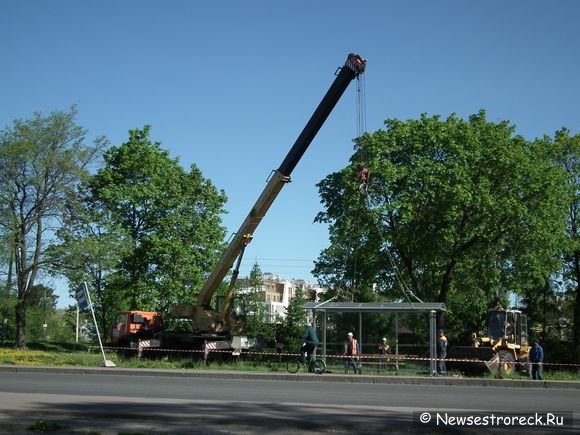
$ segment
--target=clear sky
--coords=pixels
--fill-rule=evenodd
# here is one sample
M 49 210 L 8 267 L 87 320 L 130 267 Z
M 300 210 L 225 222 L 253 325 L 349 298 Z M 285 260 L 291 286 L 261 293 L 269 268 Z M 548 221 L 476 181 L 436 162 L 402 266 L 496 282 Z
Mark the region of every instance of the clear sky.
M 271 170 L 277 168 L 334 79 L 335 69 L 343 65 L 349 51 L 369 59 L 365 81 L 367 131 L 377 131 L 387 118 L 414 119 L 425 113 L 466 117 L 483 107 L 491 121 L 509 120 L 517 126 L 517 132 L 530 139 L 567 127 L 575 134 L 580 133 L 580 1 L 489 0 L 485 1 L 291 0 L 151 1 L 5 0 L 0 3 L 0 129 L 10 125 L 14 119 L 31 117 L 36 110 L 46 114 L 78 104 L 78 124 L 89 130 L 89 138 L 105 134 L 115 146 L 128 140 L 128 130 L 151 124 L 153 137 L 186 167 L 194 163 L 229 198 L 223 220 L 230 233 L 236 231 L 260 193 Z M 313 279 L 310 272 L 320 251 L 328 245 L 327 227 L 312 221 L 321 208 L 315 184 L 330 173 L 347 166 L 357 132 L 356 87 L 353 83 L 328 119 L 269 212 L 248 248 L 241 273 L 245 277 L 256 260 L 264 272 L 274 272 L 285 278 Z M 70 303 L 61 282 L 59 307 Z

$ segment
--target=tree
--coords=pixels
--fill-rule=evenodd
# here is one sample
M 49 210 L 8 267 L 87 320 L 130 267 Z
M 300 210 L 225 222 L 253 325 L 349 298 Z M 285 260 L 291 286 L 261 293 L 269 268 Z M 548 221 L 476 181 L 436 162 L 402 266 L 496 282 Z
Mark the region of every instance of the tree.
M 267 314 L 265 304 L 262 274 L 259 264 L 256 262 L 252 267 L 247 281 L 249 285 L 249 294 L 247 294 L 245 299 L 247 312 L 246 321 L 245 333 L 250 336 L 261 337 L 265 339 L 272 339 L 275 335 L 273 324 L 267 320 Z
M 118 295 L 124 302 L 125 308 L 151 310 L 167 312 L 170 306 L 179 303 L 193 303 L 195 294 L 204 282 L 206 274 L 217 260 L 222 250 L 225 231 L 220 218 L 226 198 L 223 191 L 219 192 L 209 180 L 204 179 L 199 169 L 194 164 L 187 173 L 179 164 L 178 160 L 169 158 L 168 152 L 161 149 L 160 143 L 149 140 L 150 127 L 146 125 L 143 129 L 129 130 L 129 141 L 120 146 L 111 148 L 104 154 L 105 164 L 89 181 L 88 187 L 96 208 L 111 221 L 117 234 L 124 239 L 119 262 L 114 273 L 110 274 L 106 283 L 106 291 Z
M 554 143 L 559 154 L 556 160 L 564 170 L 567 176 L 567 183 L 570 189 L 567 225 L 567 242 L 564 249 L 562 274 L 564 291 L 575 300 L 573 312 L 573 345 L 575 360 L 580 360 L 580 156 L 580 135 L 571 136 L 570 131 L 564 128 L 555 133 Z
M 2 272 L 0 282 L 0 345 L 3 345 L 8 338 L 13 336 L 12 324 L 9 324 L 10 313 L 14 313 L 15 303 L 15 299 L 13 289 L 13 278 L 12 280 L 13 270 L 12 251 L 10 248 L 10 239 L 5 232 L 0 235 L 0 269 Z
M 278 332 L 277 337 L 277 341 L 292 351 L 298 351 L 299 347 L 301 344 L 301 337 L 304 332 L 306 324 L 307 316 L 304 306 L 306 300 L 303 286 L 301 286 L 296 288 L 294 297 L 289 301 L 289 305 L 286 309 L 286 315 Z
M 26 298 L 26 336 L 35 341 L 44 340 L 48 337 L 48 324 L 55 314 L 58 297 L 54 293 L 53 289 L 41 284 L 32 287 Z
M 352 256 L 345 247 L 356 245 L 358 252 L 357 280 L 368 290 L 373 284 L 379 293 L 392 300 L 408 297 L 411 292 L 422 300 L 446 303 L 451 295 L 461 293 L 491 300 L 507 291 L 521 292 L 541 282 L 555 270 L 564 235 L 563 218 L 566 206 L 562 171 L 552 160 L 553 154 L 545 141 L 530 142 L 515 134 L 515 127 L 506 121 L 496 123 L 488 122 L 484 110 L 464 121 L 453 115 L 443 121 L 437 116 L 406 121 L 387 120 L 386 129 L 358 138 L 351 166 L 325 178 L 319 185 L 324 211 L 317 216 L 317 221 L 330 223 L 331 245 L 317 262 L 315 272 L 320 279 L 333 278 L 347 288 L 344 269 L 338 267 L 343 276 L 338 278 L 332 267 Z M 355 174 L 361 162 L 370 169 L 369 197 L 361 198 Z M 444 317 L 439 316 L 439 327 L 444 327 Z M 368 156 L 364 162 L 359 161 L 362 154 Z M 353 299 L 357 299 L 361 292 L 358 288 Z
M 95 315 L 99 322 L 101 331 L 107 331 L 109 326 L 112 322 L 118 308 L 122 306 L 122 301 L 115 292 L 106 292 L 106 285 L 115 272 L 121 258 L 129 252 L 128 239 L 120 227 L 113 222 L 110 216 L 103 210 L 99 206 L 90 194 L 84 182 L 67 202 L 66 212 L 63 217 L 63 225 L 56 233 L 57 239 L 49 248 L 48 253 L 53 274 L 65 276 L 70 284 L 71 292 L 83 282 L 87 282 Z
M 16 334 L 15 347 L 22 348 L 26 346 L 25 329 L 26 300 L 41 272 L 46 269 L 46 245 L 55 230 L 64 211 L 65 197 L 88 173 L 87 166 L 95 160 L 106 141 L 98 137 L 91 146 L 85 143 L 86 131 L 75 124 L 76 108 L 72 107 L 69 112 L 55 112 L 45 118 L 37 112 L 31 120 L 16 120 L 11 127 L 0 131 L 0 232 L 8 238 L 13 257 L 17 296 L 16 311 Z

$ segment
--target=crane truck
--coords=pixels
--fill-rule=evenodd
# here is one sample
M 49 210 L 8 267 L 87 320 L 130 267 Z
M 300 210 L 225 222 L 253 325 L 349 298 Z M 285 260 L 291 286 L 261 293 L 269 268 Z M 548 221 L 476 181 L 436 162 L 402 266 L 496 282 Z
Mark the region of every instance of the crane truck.
M 173 317 L 191 320 L 191 329 L 186 332 L 166 331 L 159 313 L 143 311 L 125 311 L 118 313 L 112 329 L 111 343 L 121 348 L 141 351 L 154 348 L 159 349 L 222 350 L 238 354 L 241 350 L 251 347 L 251 340 L 242 335 L 244 324 L 233 312 L 231 308 L 240 265 L 245 249 L 252 239 L 253 234 L 282 189 L 290 181 L 292 172 L 343 94 L 352 80 L 364 72 L 366 67 L 366 60 L 358 55 L 350 53 L 343 66 L 337 70 L 335 79 L 288 153 L 278 168 L 273 170 L 265 187 L 219 260 L 200 291 L 195 305 L 179 305 L 172 308 Z M 219 299 L 220 307 L 211 307 L 212 298 L 226 276 L 234 266 L 225 298 Z

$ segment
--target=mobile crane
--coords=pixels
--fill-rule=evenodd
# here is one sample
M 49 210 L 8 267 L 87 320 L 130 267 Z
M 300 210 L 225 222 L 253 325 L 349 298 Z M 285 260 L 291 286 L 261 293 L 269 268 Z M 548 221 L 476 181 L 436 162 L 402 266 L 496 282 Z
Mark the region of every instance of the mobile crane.
M 202 342 L 205 348 L 209 346 L 214 349 L 231 349 L 238 350 L 249 346 L 247 338 L 237 335 L 243 331 L 243 322 L 230 315 L 230 310 L 234 294 L 234 288 L 239 272 L 239 268 L 246 246 L 251 242 L 254 232 L 284 186 L 291 181 L 291 174 L 320 129 L 351 82 L 365 71 L 367 61 L 358 55 L 350 53 L 343 67 L 337 68 L 336 78 L 277 170 L 273 170 L 265 187 L 226 249 L 202 288 L 195 305 L 179 305 L 173 308 L 172 313 L 175 317 L 191 319 L 193 332 L 196 339 L 186 340 L 196 348 Z M 175 334 L 165 334 L 155 312 L 126 311 L 118 314 L 116 323 L 113 327 L 112 344 L 128 343 L 133 347 L 168 347 L 170 342 L 172 347 L 186 347 Z M 235 263 L 227 293 L 219 310 L 211 307 L 211 300 L 227 274 Z M 155 328 L 159 333 L 151 338 L 141 339 L 145 330 L 150 336 Z M 173 337 L 170 341 L 162 337 Z

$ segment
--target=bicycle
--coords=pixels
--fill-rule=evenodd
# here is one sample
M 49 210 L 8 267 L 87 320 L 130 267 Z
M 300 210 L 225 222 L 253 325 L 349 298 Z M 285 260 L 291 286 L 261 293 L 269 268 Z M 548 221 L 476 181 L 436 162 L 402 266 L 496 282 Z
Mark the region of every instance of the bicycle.
M 306 358 L 305 361 L 301 361 L 300 356 L 293 359 L 288 360 L 286 366 L 288 372 L 293 374 L 298 372 L 301 367 L 307 367 L 309 372 L 312 372 L 318 374 L 323 374 L 326 370 L 326 364 L 324 359 L 309 354 Z

